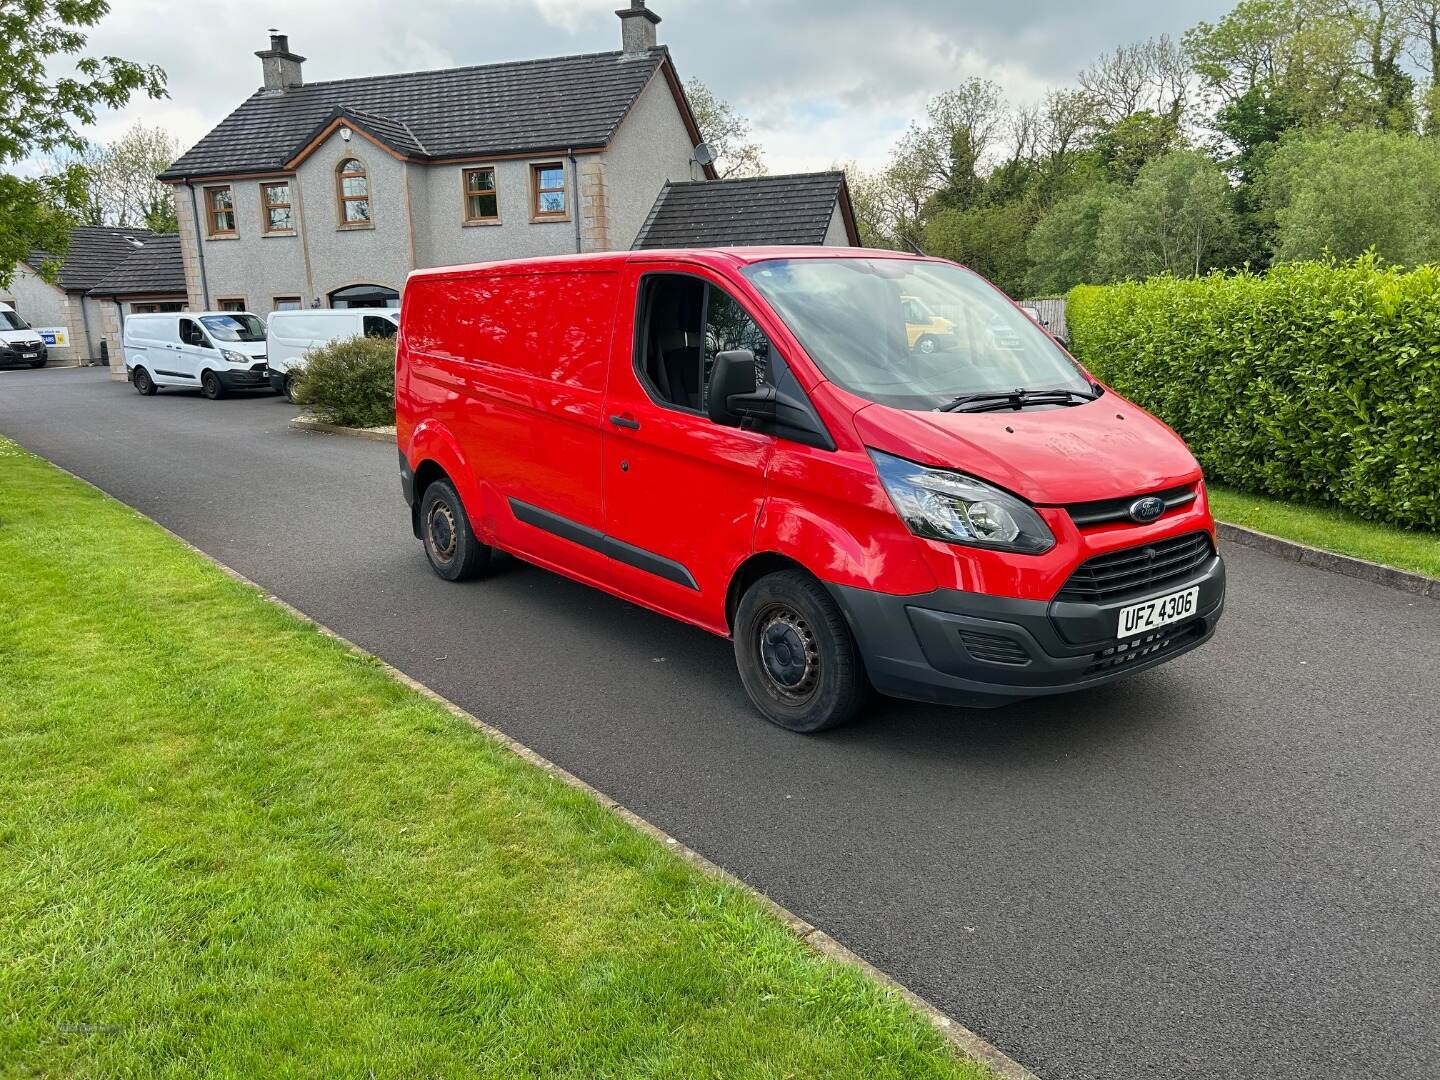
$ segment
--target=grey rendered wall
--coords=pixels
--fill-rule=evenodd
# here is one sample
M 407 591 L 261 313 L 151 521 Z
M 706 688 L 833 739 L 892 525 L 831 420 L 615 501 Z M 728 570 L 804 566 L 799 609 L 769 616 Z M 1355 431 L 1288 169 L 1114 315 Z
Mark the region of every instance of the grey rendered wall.
M 195 195 L 200 217 L 200 248 L 203 254 L 206 281 L 209 286 L 209 307 L 218 307 L 220 299 L 244 299 L 248 309 L 262 315 L 271 310 L 271 297 L 279 295 L 296 295 L 308 299 L 300 236 L 266 236 L 262 234 L 259 180 L 245 180 L 230 182 L 235 206 L 238 237 L 210 237 L 206 234 L 205 185 L 196 181 Z M 189 280 L 191 251 L 195 245 L 194 220 L 190 210 L 188 189 L 183 185 L 176 189 L 183 212 L 178 215 Z M 200 308 L 204 302 L 197 296 L 191 298 L 191 307 Z
M 568 179 L 572 168 L 564 156 L 554 157 L 418 167 L 415 187 L 424 192 L 423 201 L 416 199 L 417 261 L 423 267 L 573 253 L 576 249 L 576 234 L 573 216 L 562 220 L 531 222 L 529 167 L 535 163 L 558 160 L 564 161 Z M 500 223 L 464 226 L 464 206 L 462 197 L 463 169 L 489 165 L 495 169 Z M 574 212 L 574 192 L 570 192 L 570 209 Z
M 62 289 L 46 281 L 25 263 L 17 263 L 10 287 L 0 292 L 0 300 L 11 304 L 20 316 L 33 327 L 66 327 L 71 345 L 66 349 L 52 348 L 49 356 L 56 362 L 87 359 L 91 356 L 90 343 L 85 335 L 78 293 L 73 298 Z
M 662 72 L 658 69 L 622 123 L 604 155 L 606 195 L 609 209 L 609 238 L 614 250 L 629 250 L 666 180 L 685 181 L 702 176 L 697 165 L 692 177 L 693 144 Z

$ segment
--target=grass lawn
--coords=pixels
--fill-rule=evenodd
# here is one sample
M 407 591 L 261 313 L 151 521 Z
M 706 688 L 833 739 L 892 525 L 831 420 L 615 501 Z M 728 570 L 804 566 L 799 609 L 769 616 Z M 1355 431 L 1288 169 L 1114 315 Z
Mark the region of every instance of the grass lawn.
M 923 1017 L 854 970 L 816 956 L 742 892 L 702 875 L 580 793 L 515 758 L 478 732 L 196 557 L 140 516 L 0 439 L 0 1077 L 277 1077 L 986 1077 L 983 1068 L 959 1061 Z
M 1345 511 L 1334 508 L 1300 505 L 1264 496 L 1259 496 L 1206 482 L 1214 516 L 1223 521 L 1257 530 L 1311 546 L 1394 567 L 1440 578 L 1440 535 L 1369 522 Z

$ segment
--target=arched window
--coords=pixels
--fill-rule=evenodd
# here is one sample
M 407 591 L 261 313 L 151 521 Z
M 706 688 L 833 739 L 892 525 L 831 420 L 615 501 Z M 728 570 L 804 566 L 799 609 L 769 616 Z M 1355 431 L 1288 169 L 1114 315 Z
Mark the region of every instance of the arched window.
M 371 220 L 371 209 L 367 174 L 364 164 L 356 158 L 348 158 L 340 162 L 337 168 L 337 185 L 340 225 L 368 225 Z

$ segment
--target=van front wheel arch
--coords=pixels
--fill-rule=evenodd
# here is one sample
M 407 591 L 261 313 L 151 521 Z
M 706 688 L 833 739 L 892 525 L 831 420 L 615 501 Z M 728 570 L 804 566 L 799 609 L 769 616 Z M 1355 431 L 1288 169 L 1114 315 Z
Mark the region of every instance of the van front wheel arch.
M 733 636 L 737 667 L 748 696 L 761 713 L 778 726 L 801 733 L 814 733 L 846 723 L 858 712 L 867 697 L 868 684 L 861 655 L 843 614 L 824 586 L 805 570 L 783 569 L 759 577 L 742 595 L 734 619 Z
M 145 367 L 135 367 L 131 379 L 133 386 L 141 396 L 152 396 L 156 394 L 158 388 Z

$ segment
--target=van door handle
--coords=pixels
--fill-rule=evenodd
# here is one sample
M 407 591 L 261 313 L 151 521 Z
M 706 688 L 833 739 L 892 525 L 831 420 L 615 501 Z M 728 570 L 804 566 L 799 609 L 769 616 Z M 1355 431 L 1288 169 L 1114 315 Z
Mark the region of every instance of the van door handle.
M 641 424 L 632 416 L 628 414 L 614 414 L 609 417 L 609 422 L 615 426 L 631 430 L 638 430 Z

